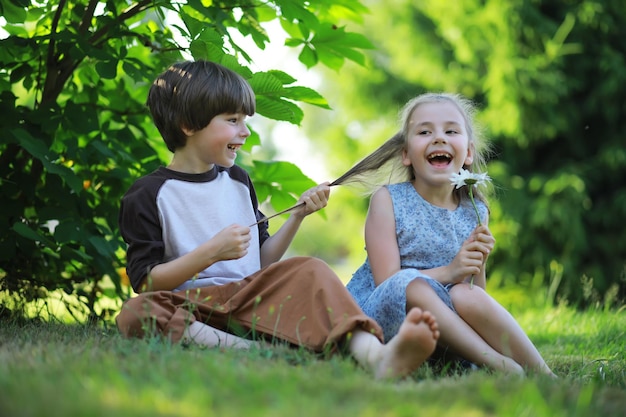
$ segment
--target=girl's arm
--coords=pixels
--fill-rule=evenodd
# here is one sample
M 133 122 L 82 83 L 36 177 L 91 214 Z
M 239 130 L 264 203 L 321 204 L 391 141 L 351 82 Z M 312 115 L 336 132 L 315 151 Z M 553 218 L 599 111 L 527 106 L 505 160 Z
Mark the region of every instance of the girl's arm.
M 389 192 L 386 188 L 382 187 L 372 195 L 365 225 L 365 239 L 367 255 L 371 266 L 375 284 L 379 285 L 390 276 L 400 270 L 400 252 L 398 247 L 395 229 L 395 221 L 392 201 Z
M 264 242 L 261 248 L 261 266 L 264 267 L 281 259 L 291 243 L 304 218 L 308 215 L 323 208 L 327 205 L 328 199 L 330 192 L 330 184 L 327 182 L 307 190 L 300 198 L 297 203 L 305 202 L 304 206 L 294 210 L 286 222 L 282 225 L 278 231 Z

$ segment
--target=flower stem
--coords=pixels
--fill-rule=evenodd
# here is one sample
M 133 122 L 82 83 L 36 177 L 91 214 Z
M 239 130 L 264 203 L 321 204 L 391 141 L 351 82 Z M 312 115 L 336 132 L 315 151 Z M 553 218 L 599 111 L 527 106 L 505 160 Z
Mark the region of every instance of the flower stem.
M 482 223 L 478 209 L 475 203 L 474 197 L 473 194 L 473 186 L 469 184 L 469 195 L 470 199 L 475 211 L 478 221 L 478 226 L 482 225 Z M 470 281 L 470 289 L 474 288 L 473 287 L 474 279 L 474 275 L 472 275 Z
M 482 223 L 479 212 L 475 203 L 474 197 L 473 194 L 473 186 L 470 185 L 469 188 L 469 195 L 471 202 L 473 206 L 478 220 L 478 224 L 481 225 L 482 225 Z

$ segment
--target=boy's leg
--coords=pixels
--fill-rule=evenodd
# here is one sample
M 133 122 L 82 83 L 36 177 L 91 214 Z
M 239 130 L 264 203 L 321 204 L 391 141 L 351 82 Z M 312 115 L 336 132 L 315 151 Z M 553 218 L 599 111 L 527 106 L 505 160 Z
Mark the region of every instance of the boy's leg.
M 247 348 L 255 344 L 253 342 L 226 332 L 228 328 L 228 317 L 222 313 L 222 306 L 219 300 L 220 287 L 207 287 L 186 292 L 180 292 L 162 291 L 143 293 L 133 298 L 126 300 L 120 313 L 116 318 L 118 328 L 123 336 L 140 338 L 157 335 L 168 338 L 174 342 L 178 342 L 184 339 L 208 346 L 223 346 Z M 233 284 L 230 292 L 235 292 L 239 286 Z
M 436 320 L 429 312 L 422 312 L 418 307 L 410 310 L 405 320 L 398 332 L 385 346 L 372 334 L 359 329 L 354 331 L 349 343 L 349 349 L 354 358 L 363 366 L 373 372 L 376 378 L 396 378 L 408 375 L 419 367 L 434 351 L 439 333 Z
M 382 331 L 375 321 L 363 313 L 338 277 L 327 264 L 317 258 L 295 257 L 275 263 L 246 279 L 242 288 L 228 300 L 225 306 L 231 314 L 231 319 L 258 334 L 262 334 L 266 340 L 277 339 L 318 352 L 331 352 L 344 342 L 347 334 L 358 328 L 374 333 L 379 339 L 383 340 Z
M 189 325 L 185 330 L 183 334 L 183 338 L 198 344 L 210 347 L 219 347 L 243 349 L 247 349 L 260 346 L 259 342 L 245 339 L 209 326 L 196 320 Z

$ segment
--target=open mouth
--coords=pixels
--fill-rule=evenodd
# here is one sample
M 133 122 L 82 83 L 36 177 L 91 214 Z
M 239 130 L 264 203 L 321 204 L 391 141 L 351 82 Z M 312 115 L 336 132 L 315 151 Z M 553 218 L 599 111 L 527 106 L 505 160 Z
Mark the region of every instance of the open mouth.
M 227 147 L 230 150 L 235 152 L 242 146 L 240 145 L 228 144 Z
M 452 160 L 452 155 L 446 152 L 437 152 L 430 154 L 427 158 L 429 163 L 434 166 L 438 167 L 442 167 L 446 166 L 450 164 Z

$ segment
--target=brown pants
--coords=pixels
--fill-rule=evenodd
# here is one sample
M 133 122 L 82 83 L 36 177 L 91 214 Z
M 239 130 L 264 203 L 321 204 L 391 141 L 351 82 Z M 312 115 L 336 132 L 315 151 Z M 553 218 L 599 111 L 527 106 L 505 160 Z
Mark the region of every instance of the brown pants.
M 376 322 L 364 314 L 334 272 L 320 259 L 304 257 L 296 257 L 274 263 L 241 281 L 219 286 L 212 286 L 178 292 L 164 291 L 146 292 L 125 301 L 116 320 L 119 329 L 125 337 L 142 337 L 153 334 L 160 334 L 176 342 L 180 341 L 186 328 L 194 321 L 198 320 L 217 329 L 249 337 L 257 336 L 264 339 L 277 339 L 318 352 L 335 350 L 348 333 L 357 328 L 373 333 L 383 342 L 382 330 Z

